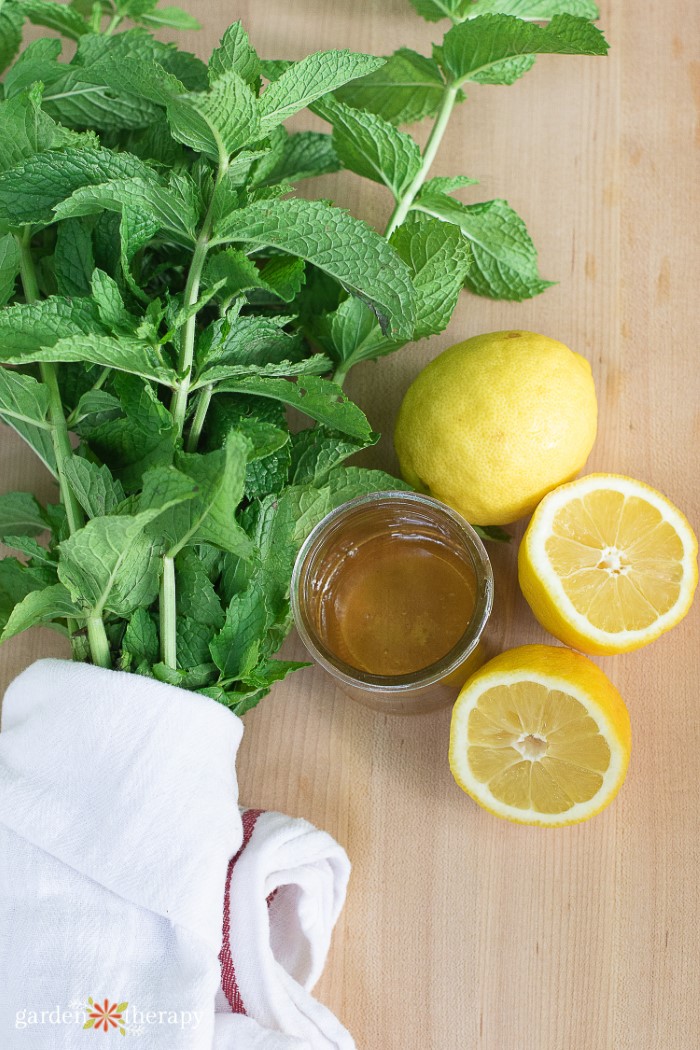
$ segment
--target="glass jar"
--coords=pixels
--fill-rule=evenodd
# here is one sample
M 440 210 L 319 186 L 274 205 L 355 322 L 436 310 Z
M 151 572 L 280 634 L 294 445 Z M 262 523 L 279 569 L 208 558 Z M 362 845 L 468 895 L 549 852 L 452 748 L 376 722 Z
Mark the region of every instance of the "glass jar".
M 475 530 L 457 513 L 434 498 L 406 491 L 384 491 L 358 497 L 331 511 L 310 533 L 297 556 L 290 586 L 291 605 L 297 629 L 310 654 L 326 669 L 345 692 L 367 706 L 384 712 L 406 714 L 431 711 L 453 702 L 464 680 L 485 661 L 480 639 L 493 605 L 493 575 L 488 555 Z M 328 614 L 341 578 L 349 579 L 365 555 L 373 557 L 369 543 L 381 542 L 385 561 L 404 539 L 418 545 L 423 563 L 421 572 L 435 570 L 436 589 L 447 555 L 455 570 L 471 580 L 469 606 L 464 602 L 462 621 L 453 617 L 450 630 L 457 629 L 457 638 L 444 653 L 425 666 L 397 673 L 374 673 L 357 665 L 353 654 L 337 652 L 342 646 L 329 644 Z M 357 631 L 349 621 L 345 633 L 352 640 L 371 628 L 362 623 L 357 600 L 354 605 Z M 407 654 L 410 649 L 411 617 L 396 628 L 406 633 Z M 454 587 L 448 597 L 454 600 Z M 397 565 L 399 581 L 402 567 Z

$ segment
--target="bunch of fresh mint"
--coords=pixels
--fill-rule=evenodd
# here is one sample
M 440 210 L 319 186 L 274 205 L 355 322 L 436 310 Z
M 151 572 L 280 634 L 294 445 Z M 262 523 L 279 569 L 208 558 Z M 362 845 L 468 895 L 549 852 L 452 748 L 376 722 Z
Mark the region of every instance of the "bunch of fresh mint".
M 355 495 L 400 484 L 382 473 L 342 464 L 377 439 L 364 415 L 341 391 L 349 368 L 445 329 L 464 284 L 478 294 L 518 300 L 545 289 L 524 223 L 502 199 L 467 205 L 451 196 L 472 178 L 426 178 L 451 114 L 469 82 L 510 85 L 531 67 L 538 52 L 601 55 L 608 50 L 589 0 L 412 0 L 427 20 L 449 17 L 453 24 L 430 58 L 402 48 L 386 60 L 343 50 L 320 52 L 295 63 L 260 60 L 240 23 L 230 26 L 208 63 L 153 38 L 152 27 L 193 27 L 193 19 L 176 8 L 155 9 L 155 0 L 4 0 L 0 6 L 0 67 L 5 69 L 0 117 L 0 362 L 0 415 L 34 450 L 59 483 L 60 503 L 43 507 L 27 492 L 0 497 L 0 537 L 22 557 L 0 560 L 0 621 L 4 640 L 35 624 L 48 624 L 70 637 L 74 658 L 141 673 L 212 696 L 242 714 L 298 664 L 273 659 L 290 626 L 288 591 L 294 556 L 309 529 L 332 508 Z M 385 236 L 330 203 L 293 196 L 296 181 L 343 168 L 386 185 L 396 202 Z M 39 38 L 18 54 L 25 19 L 75 41 L 74 57 L 64 62 L 59 38 Z M 285 131 L 284 121 L 307 106 L 331 125 L 332 133 Z M 435 119 L 425 150 L 397 126 L 428 117 Z M 287 424 L 286 405 L 302 412 L 311 425 L 293 434 Z M 124 19 L 141 25 L 117 33 Z

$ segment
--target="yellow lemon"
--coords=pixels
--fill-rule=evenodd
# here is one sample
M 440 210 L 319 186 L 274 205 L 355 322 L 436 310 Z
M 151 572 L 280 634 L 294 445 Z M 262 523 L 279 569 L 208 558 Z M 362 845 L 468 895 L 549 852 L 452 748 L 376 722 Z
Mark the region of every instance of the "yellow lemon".
M 432 494 L 463 514 L 472 523 L 483 525 L 510 523 L 531 512 L 546 493 L 582 469 L 596 437 L 597 403 L 590 366 L 585 359 L 554 339 L 526 331 L 504 331 L 474 337 L 443 352 L 422 370 L 407 391 L 397 418 L 394 441 L 403 477 L 417 489 Z
M 630 718 L 621 696 L 603 672 L 587 658 L 566 648 L 529 644 L 498 655 L 468 680 L 458 697 L 452 715 L 449 752 L 450 768 L 459 786 L 491 813 L 517 823 L 556 826 L 578 823 L 598 813 L 611 802 L 625 779 L 631 748 Z
M 536 510 L 521 543 L 518 560 L 520 586 L 537 619 L 554 636 L 569 645 L 588 653 L 617 653 L 641 648 L 678 623 L 690 609 L 698 578 L 696 538 L 685 516 L 663 495 L 640 481 L 613 474 L 590 474 L 549 493 Z

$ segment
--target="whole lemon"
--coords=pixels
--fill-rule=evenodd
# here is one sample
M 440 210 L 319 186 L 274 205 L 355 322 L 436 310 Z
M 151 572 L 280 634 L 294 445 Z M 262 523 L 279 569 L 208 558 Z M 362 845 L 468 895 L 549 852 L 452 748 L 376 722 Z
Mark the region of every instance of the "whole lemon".
M 444 501 L 472 523 L 482 525 L 508 524 L 533 511 L 544 495 L 579 472 L 592 449 L 597 429 L 597 401 L 589 362 L 558 341 L 535 333 L 516 330 L 480 335 L 448 348 L 422 370 L 408 389 L 399 412 L 394 437 L 395 446 L 403 476 L 411 485 Z

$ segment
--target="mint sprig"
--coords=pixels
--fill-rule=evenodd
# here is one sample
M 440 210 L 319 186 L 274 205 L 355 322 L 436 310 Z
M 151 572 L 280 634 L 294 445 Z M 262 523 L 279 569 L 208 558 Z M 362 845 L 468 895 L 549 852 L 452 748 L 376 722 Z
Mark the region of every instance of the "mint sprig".
M 207 63 L 155 38 L 153 29 L 195 27 L 190 15 L 152 0 L 72 0 L 5 0 L 0 7 L 0 68 L 6 68 L 0 104 L 0 365 L 0 418 L 27 442 L 56 480 L 61 502 L 43 507 L 27 492 L 0 495 L 0 535 L 15 554 L 0 560 L 0 641 L 41 623 L 69 637 L 75 658 L 138 673 L 205 694 L 244 714 L 299 664 L 273 658 L 290 628 L 289 581 L 296 553 L 311 528 L 330 510 L 356 495 L 404 484 L 381 472 L 347 465 L 348 458 L 379 440 L 362 411 L 341 390 L 349 369 L 446 329 L 462 288 L 499 299 L 522 299 L 544 291 L 535 248 L 522 219 L 500 198 L 469 204 L 454 196 L 476 185 L 470 176 L 429 177 L 454 107 L 463 102 L 469 83 L 509 85 L 526 73 L 540 53 L 604 54 L 608 45 L 591 21 L 598 14 L 589 0 L 411 0 L 427 21 L 450 20 L 451 26 L 429 56 L 402 47 L 386 59 L 334 48 L 297 61 L 260 59 L 240 22 L 229 27 Z M 385 187 L 393 210 L 383 235 L 328 201 L 296 198 L 294 184 L 342 168 Z M 283 123 L 306 107 L 325 119 L 328 131 L 290 132 Z M 25 20 L 71 41 L 66 59 L 60 38 L 38 38 L 18 54 Z M 424 149 L 400 126 L 428 117 L 434 120 Z M 306 425 L 291 432 L 286 413 L 290 407 Z M 501 530 L 483 530 L 487 539 L 507 539 Z

